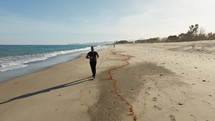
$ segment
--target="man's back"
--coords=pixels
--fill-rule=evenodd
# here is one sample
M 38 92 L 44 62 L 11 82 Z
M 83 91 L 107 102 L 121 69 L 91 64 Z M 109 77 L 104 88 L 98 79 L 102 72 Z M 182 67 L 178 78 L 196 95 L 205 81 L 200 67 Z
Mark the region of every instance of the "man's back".
M 98 53 L 95 51 L 91 51 L 87 54 L 87 58 L 91 59 L 89 60 L 92 61 L 96 61 L 98 56 Z

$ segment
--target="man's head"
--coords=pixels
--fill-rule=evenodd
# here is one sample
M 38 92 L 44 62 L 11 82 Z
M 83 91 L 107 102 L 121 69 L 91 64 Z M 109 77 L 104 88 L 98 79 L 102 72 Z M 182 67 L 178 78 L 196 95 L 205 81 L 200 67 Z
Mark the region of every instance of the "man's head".
M 94 47 L 92 45 L 91 47 L 91 51 L 94 51 Z

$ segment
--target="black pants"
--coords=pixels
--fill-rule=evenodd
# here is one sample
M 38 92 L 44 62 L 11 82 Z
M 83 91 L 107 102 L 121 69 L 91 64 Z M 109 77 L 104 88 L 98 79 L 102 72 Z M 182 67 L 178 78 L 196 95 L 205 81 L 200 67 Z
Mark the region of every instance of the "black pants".
M 97 61 L 90 61 L 90 64 L 92 73 L 92 77 L 95 77 L 96 73 L 96 67 Z

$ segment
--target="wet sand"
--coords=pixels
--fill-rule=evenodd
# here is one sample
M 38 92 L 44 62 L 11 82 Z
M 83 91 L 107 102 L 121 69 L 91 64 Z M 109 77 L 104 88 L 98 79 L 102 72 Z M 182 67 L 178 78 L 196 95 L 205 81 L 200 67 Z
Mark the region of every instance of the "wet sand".
M 69 121 L 73 120 L 82 121 L 183 121 L 213 121 L 215 117 L 215 79 L 215 41 L 200 41 L 198 42 L 168 43 L 139 44 L 118 45 L 114 48 L 111 46 L 99 51 L 100 57 L 97 64 L 97 75 L 96 79 L 88 78 L 91 74 L 88 62 L 83 55 L 76 59 L 68 62 L 59 64 L 41 71 L 10 80 L 0 84 L 0 121 L 23 121 L 27 120 L 34 121 Z

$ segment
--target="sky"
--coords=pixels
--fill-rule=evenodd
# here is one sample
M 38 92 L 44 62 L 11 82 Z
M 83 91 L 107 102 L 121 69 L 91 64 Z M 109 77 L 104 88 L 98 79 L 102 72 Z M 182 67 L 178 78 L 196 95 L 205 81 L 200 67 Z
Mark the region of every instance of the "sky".
M 190 25 L 197 24 L 205 30 L 205 32 L 215 32 L 215 17 L 213 12 L 215 11 L 215 0 L 0 0 L 0 44 L 61 44 L 81 43 L 90 42 L 102 42 L 104 41 L 109 42 L 121 40 L 130 40 L 145 39 L 155 37 L 167 37 L 170 35 L 178 35 L 181 33 L 186 33 L 188 30 Z

